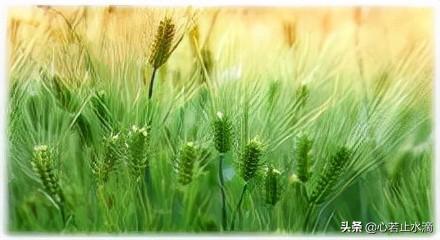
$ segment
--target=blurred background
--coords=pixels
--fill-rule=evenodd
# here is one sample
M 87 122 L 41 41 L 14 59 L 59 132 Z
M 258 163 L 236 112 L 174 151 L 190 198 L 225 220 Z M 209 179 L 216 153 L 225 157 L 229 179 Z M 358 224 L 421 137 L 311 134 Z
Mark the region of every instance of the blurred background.
M 342 62 L 338 66 L 345 69 L 359 68 L 360 62 L 365 69 L 378 67 L 404 57 L 420 45 L 424 45 L 430 56 L 422 56 L 433 62 L 433 10 L 428 8 L 351 7 L 337 8 L 270 8 L 254 7 L 232 8 L 223 7 L 198 9 L 190 8 L 166 9 L 166 15 L 172 15 L 181 24 L 180 28 L 182 32 L 196 25 L 198 38 L 212 50 L 213 60 L 222 61 L 227 53 L 229 64 L 251 61 L 254 66 L 267 66 L 268 53 L 276 53 L 299 45 L 306 46 L 310 56 L 329 49 L 341 53 L 336 60 Z M 129 55 L 142 58 L 146 55 L 155 28 L 163 12 L 158 9 L 108 6 L 104 7 L 71 7 L 67 8 L 44 6 L 21 8 L 11 8 L 9 12 L 9 29 L 10 63 L 14 62 L 17 52 L 28 51 L 39 61 L 54 57 L 42 46 L 50 46 L 54 49 L 69 40 L 65 30 L 67 21 L 78 31 L 88 44 L 96 45 L 90 48 L 99 55 L 98 51 L 104 47 L 103 41 L 123 45 L 116 55 L 121 56 Z M 171 59 L 180 63 L 190 53 L 184 51 L 185 47 L 178 47 L 176 54 L 181 56 Z M 189 17 L 190 24 L 183 24 Z M 191 44 L 186 39 L 182 44 Z M 416 63 L 420 59 L 415 58 Z

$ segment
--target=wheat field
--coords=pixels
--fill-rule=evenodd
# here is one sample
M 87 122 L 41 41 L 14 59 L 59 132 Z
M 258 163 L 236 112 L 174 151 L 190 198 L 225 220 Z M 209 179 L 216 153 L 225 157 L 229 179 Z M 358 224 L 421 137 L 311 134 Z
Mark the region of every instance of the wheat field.
M 433 10 L 428 8 L 329 8 L 277 8 L 237 7 L 200 8 L 83 7 L 34 6 L 10 8 L 8 12 L 8 127 L 7 229 L 12 234 L 33 233 L 91 234 L 106 233 L 147 234 L 158 233 L 208 233 L 341 234 L 343 222 L 428 224 L 433 222 L 433 67 Z

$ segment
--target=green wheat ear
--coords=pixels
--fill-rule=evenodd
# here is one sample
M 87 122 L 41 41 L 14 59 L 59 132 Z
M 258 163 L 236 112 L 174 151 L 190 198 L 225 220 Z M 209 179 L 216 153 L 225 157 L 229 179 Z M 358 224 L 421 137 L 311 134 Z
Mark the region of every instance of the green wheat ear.
M 31 161 L 32 166 L 34 171 L 38 176 L 45 190 L 48 194 L 57 204 L 61 205 L 64 201 L 62 192 L 59 183 L 59 179 L 56 172 L 53 159 L 52 152 L 47 145 L 39 145 L 34 147 L 33 152 L 33 157 Z
M 104 149 L 104 153 L 102 158 L 96 157 L 91 165 L 92 171 L 96 179 L 98 184 L 101 185 L 105 184 L 108 180 L 109 176 L 116 168 L 118 164 L 121 157 L 120 150 L 122 146 L 121 141 L 121 137 L 117 134 L 111 134 L 110 136 L 103 139 Z
M 129 166 L 131 170 L 132 175 L 138 180 L 144 170 L 149 164 L 149 138 L 148 127 L 143 127 L 139 128 L 138 126 L 134 125 L 130 130 L 127 136 L 127 150 Z
M 266 174 L 264 180 L 265 198 L 265 202 L 273 206 L 279 201 L 281 193 L 281 188 L 279 179 L 280 175 L 280 172 L 272 167 L 273 166 L 269 166 L 266 172 Z
M 297 89 L 295 94 L 297 103 L 300 108 L 304 107 L 307 102 L 310 93 L 308 88 L 307 85 L 303 84 Z
M 350 158 L 350 151 L 345 147 L 340 147 L 334 155 L 330 159 L 330 160 L 322 171 L 315 183 L 315 185 L 310 195 L 309 201 L 312 203 L 319 204 L 324 202 L 329 193 L 332 191 L 336 184 L 339 177 L 341 176 L 349 162 Z
M 160 21 L 158 29 L 157 29 L 155 37 L 150 49 L 151 52 L 148 60 L 152 67 L 156 69 L 163 65 L 167 61 L 173 50 L 173 40 L 175 36 L 175 26 L 170 17 L 166 17 Z
M 256 139 L 253 139 L 246 145 L 241 156 L 241 160 L 239 163 L 240 175 L 245 182 L 247 182 L 253 178 L 255 176 L 260 165 L 260 159 L 262 155 L 263 151 L 263 146 L 261 142 Z
M 198 149 L 193 142 L 189 142 L 184 144 L 181 148 L 178 161 L 177 164 L 178 182 L 183 185 L 187 185 L 188 184 L 192 181 L 193 177 L 193 172 L 195 163 L 199 156 L 198 151 Z
M 92 106 L 92 109 L 97 117 L 98 117 L 102 129 L 109 133 L 116 127 L 115 122 L 112 116 L 108 105 L 107 98 L 106 94 L 104 90 L 99 90 L 101 91 L 95 91 L 95 94 L 92 96 L 90 101 Z
M 43 81 L 47 83 L 56 100 L 58 105 L 64 110 L 70 113 L 74 113 L 78 110 L 79 104 L 77 97 L 75 94 L 62 78 L 56 74 L 50 75 L 46 70 L 40 69 L 40 75 Z
M 301 181 L 305 183 L 308 180 L 309 176 L 309 167 L 310 153 L 312 146 L 312 142 L 306 135 L 302 135 L 298 140 L 296 146 L 295 157 L 297 164 L 297 173 L 298 177 Z
M 215 147 L 219 153 L 225 153 L 229 151 L 231 147 L 232 143 L 232 124 L 230 120 L 222 113 L 218 112 L 216 117 L 214 121 L 214 135 Z

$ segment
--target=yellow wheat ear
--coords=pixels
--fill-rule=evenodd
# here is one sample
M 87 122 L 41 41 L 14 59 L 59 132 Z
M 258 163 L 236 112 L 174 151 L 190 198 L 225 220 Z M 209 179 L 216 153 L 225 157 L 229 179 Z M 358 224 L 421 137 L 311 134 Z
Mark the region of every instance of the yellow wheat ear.
M 156 69 L 163 65 L 167 60 L 171 54 L 173 50 L 173 40 L 175 36 L 176 31 L 175 29 L 175 25 L 170 17 L 166 17 L 160 21 L 158 29 L 157 29 L 155 37 L 150 49 L 150 55 L 148 61 L 153 68 Z
M 170 56 L 174 51 L 182 40 L 184 35 L 182 34 L 175 42 L 176 29 L 175 25 L 171 17 L 164 17 L 160 22 L 155 35 L 154 40 L 150 48 L 150 55 L 148 59 L 148 63 L 152 66 L 153 70 L 151 75 L 148 95 L 150 100 L 153 93 L 153 88 L 155 76 L 158 69 L 167 61 Z

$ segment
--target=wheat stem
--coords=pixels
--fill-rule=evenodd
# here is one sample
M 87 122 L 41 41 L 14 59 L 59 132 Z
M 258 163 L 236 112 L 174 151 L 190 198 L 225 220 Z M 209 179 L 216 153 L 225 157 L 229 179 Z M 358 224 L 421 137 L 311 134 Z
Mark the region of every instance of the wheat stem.
M 315 207 L 315 204 L 314 203 L 310 203 L 308 206 L 304 222 L 303 228 L 303 232 L 306 232 L 308 227 L 311 215 Z
M 150 100 L 151 99 L 153 94 L 153 87 L 156 74 L 157 70 L 157 68 L 153 68 L 153 70 L 150 80 L 149 90 L 148 95 Z
M 154 191 L 153 187 L 151 174 L 151 170 L 150 166 L 147 166 L 144 171 L 144 181 L 143 181 L 145 184 L 145 192 L 147 200 L 150 201 L 150 199 L 154 198 Z
M 141 222 L 141 226 L 147 228 L 148 217 L 147 215 L 148 211 L 146 203 L 146 201 L 148 201 L 142 191 L 140 186 L 138 184 L 136 187 L 139 200 L 139 202 L 141 206 L 141 211 L 143 215 L 143 222 Z M 145 184 L 141 184 L 142 186 Z M 142 230 L 141 228 L 140 230 Z
M 97 191 L 98 197 L 100 200 L 102 204 L 103 209 L 105 212 L 106 222 L 106 226 L 109 228 L 107 229 L 111 231 L 113 230 L 113 226 L 115 226 L 112 221 L 109 210 L 109 207 L 107 203 L 105 198 L 104 187 L 103 185 L 99 185 Z
M 238 212 L 239 214 L 241 206 L 241 205 L 243 201 L 245 193 L 246 192 L 248 183 L 246 182 L 243 187 L 238 204 L 237 205 L 232 219 L 231 226 L 230 230 L 233 231 L 235 227 L 235 220 Z
M 220 187 L 221 192 L 222 210 L 222 229 L 225 230 L 227 225 L 227 218 L 226 199 L 225 188 L 224 184 L 223 167 L 224 155 L 225 154 L 221 153 L 219 155 L 219 167 L 218 171 Z
M 269 205 L 268 208 L 269 212 L 268 210 L 269 227 L 268 225 L 269 229 L 269 231 L 273 231 L 275 228 L 276 224 L 273 222 L 275 222 L 274 215 L 274 207 L 273 205 Z

